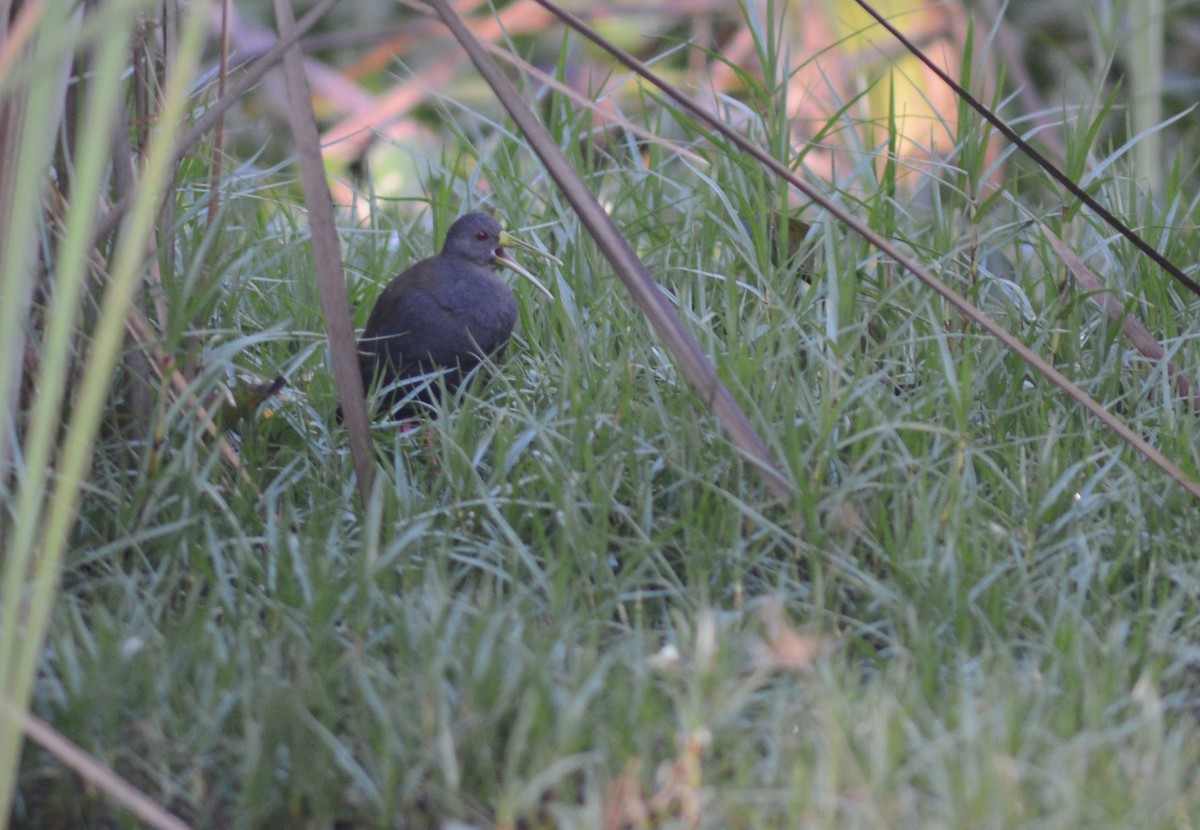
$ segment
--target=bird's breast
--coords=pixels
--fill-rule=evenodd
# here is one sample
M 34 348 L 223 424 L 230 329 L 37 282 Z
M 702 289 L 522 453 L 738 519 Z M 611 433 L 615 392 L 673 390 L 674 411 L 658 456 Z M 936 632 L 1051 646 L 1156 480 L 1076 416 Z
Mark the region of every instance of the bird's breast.
M 486 279 L 456 280 L 444 287 L 441 298 L 443 306 L 449 314 L 461 322 L 480 347 L 489 350 L 499 345 L 510 336 L 518 315 L 517 301 L 511 291 L 498 277 Z

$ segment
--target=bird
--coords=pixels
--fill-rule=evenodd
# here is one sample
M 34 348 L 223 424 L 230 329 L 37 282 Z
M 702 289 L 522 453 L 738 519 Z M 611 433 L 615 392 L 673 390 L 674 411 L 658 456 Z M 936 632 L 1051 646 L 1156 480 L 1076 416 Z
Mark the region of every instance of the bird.
M 380 389 L 379 409 L 385 406 L 396 421 L 416 418 L 423 407 L 436 405 L 441 392 L 435 377 L 441 373 L 445 390 L 453 395 L 470 371 L 486 358 L 501 358 L 518 316 L 518 306 L 512 291 L 497 275 L 503 265 L 529 280 L 546 296 L 554 298 L 550 291 L 510 255 L 505 248 L 517 248 L 559 262 L 554 257 L 509 235 L 491 214 L 474 211 L 457 219 L 450 227 L 440 253 L 409 266 L 390 281 L 375 302 L 357 348 L 364 389 Z

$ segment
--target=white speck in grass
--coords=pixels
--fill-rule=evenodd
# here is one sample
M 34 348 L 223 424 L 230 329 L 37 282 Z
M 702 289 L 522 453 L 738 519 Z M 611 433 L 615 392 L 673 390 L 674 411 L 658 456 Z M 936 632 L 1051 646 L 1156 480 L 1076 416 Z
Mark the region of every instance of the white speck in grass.
M 652 670 L 667 673 L 677 672 L 681 666 L 681 659 L 678 649 L 673 643 L 667 643 L 656 653 L 645 658 L 646 666 Z
M 132 636 L 125 639 L 121 644 L 119 650 L 120 657 L 126 661 L 130 660 L 144 648 L 145 644 L 144 640 L 140 637 L 136 636 Z
M 1161 722 L 1163 715 L 1163 705 L 1162 698 L 1156 685 L 1151 677 L 1144 672 L 1134 685 L 1131 695 L 1132 699 L 1141 705 L 1145 714 L 1156 722 Z

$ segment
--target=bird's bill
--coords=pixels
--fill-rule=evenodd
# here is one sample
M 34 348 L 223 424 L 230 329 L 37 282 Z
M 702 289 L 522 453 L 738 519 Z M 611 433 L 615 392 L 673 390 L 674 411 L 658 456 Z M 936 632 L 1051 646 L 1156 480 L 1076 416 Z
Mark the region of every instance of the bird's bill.
M 497 260 L 527 280 L 549 298 L 553 300 L 553 295 L 545 285 L 526 269 L 506 250 L 502 250 L 502 254 L 497 254 Z M 501 232 L 499 239 L 501 249 L 515 248 L 548 259 L 557 264 L 562 262 L 548 253 L 513 237 L 506 232 Z
M 555 264 L 562 265 L 561 261 L 547 252 L 510 235 L 507 231 L 501 231 L 499 238 L 499 242 L 502 247 L 518 249 L 549 260 Z

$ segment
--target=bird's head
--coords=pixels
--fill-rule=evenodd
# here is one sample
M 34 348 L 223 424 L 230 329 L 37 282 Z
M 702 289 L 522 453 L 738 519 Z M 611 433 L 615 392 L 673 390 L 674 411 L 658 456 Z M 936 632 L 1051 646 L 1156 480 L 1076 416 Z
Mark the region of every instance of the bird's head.
M 519 249 L 558 262 L 554 257 L 509 235 L 495 218 L 483 212 L 473 212 L 465 215 L 454 222 L 447 234 L 442 253 L 464 258 L 471 262 L 496 269 L 502 265 L 515 271 L 549 297 L 554 297 L 548 289 L 508 253 L 507 247 Z

